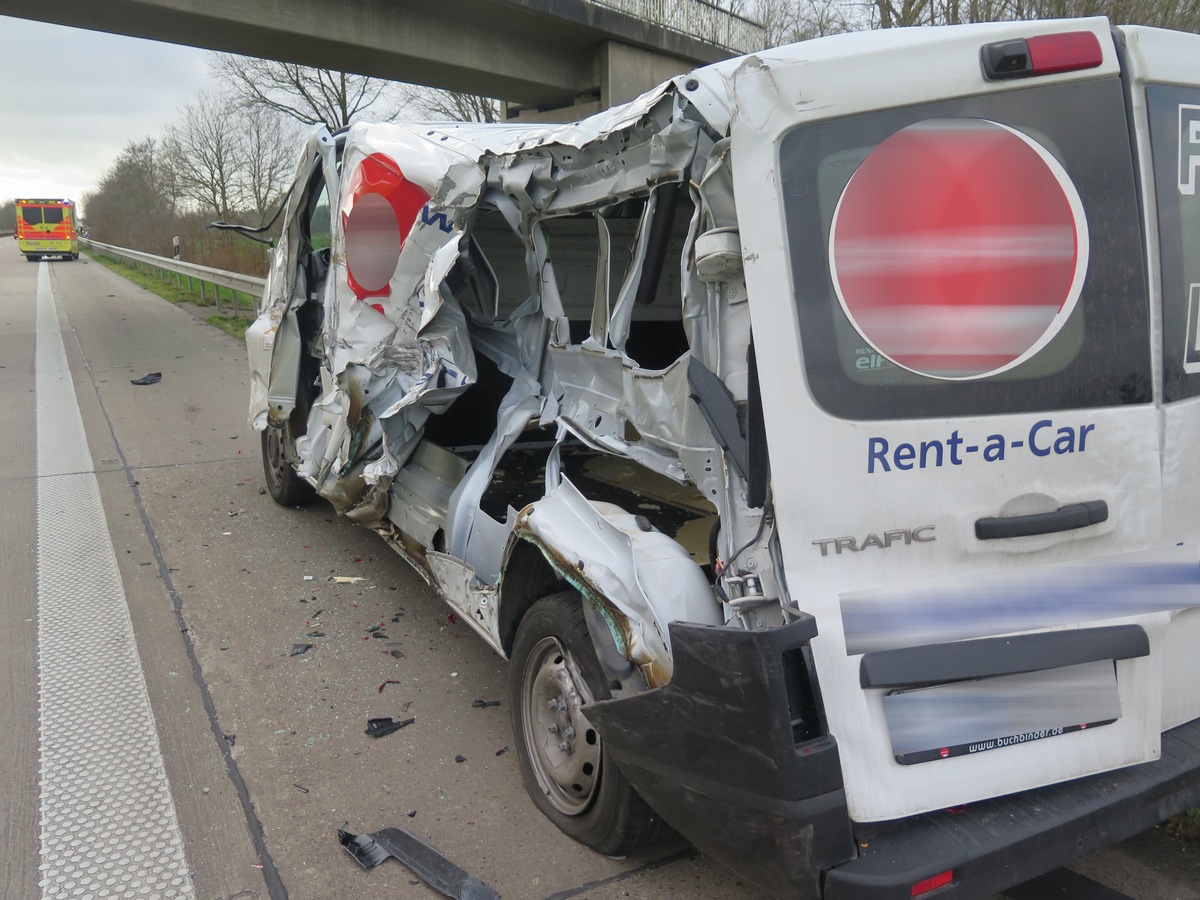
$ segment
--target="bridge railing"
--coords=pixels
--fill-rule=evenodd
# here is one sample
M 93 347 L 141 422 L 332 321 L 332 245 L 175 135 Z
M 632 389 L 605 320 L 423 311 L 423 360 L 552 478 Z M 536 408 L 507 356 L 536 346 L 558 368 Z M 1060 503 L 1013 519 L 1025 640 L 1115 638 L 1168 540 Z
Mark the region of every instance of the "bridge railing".
M 709 0 L 590 0 L 594 5 L 608 8 L 656 24 L 673 31 L 719 46 L 737 55 L 750 53 L 763 49 L 765 42 L 765 28 L 760 24 L 730 11 Z
M 154 275 L 164 281 L 172 281 L 178 286 L 187 290 L 200 293 L 201 303 L 206 303 L 210 286 L 218 312 L 222 310 L 222 300 L 220 288 L 226 288 L 231 293 L 230 308 L 234 315 L 239 315 L 244 310 L 248 313 L 253 313 L 265 287 L 265 279 L 119 247 L 81 238 L 80 243 L 101 253 L 129 263 Z M 238 294 L 244 295 L 247 299 L 239 303 Z

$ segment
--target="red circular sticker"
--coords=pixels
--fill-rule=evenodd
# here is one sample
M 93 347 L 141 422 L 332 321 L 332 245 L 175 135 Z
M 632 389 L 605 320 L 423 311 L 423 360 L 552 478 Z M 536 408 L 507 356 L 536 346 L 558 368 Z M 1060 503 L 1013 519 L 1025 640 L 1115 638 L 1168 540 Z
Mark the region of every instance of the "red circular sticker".
M 878 145 L 863 161 L 845 187 L 833 217 L 828 258 L 835 290 L 846 316 L 876 351 L 904 369 L 939 379 L 968 380 L 998 374 L 1030 358 L 1056 334 L 1075 308 L 1087 268 L 1089 235 L 1081 200 L 1063 167 L 1041 144 L 1009 127 L 981 119 L 928 120 L 902 129 Z
M 359 300 L 390 295 L 390 281 L 398 264 L 400 253 L 421 209 L 431 196 L 421 188 L 408 181 L 394 160 L 382 153 L 373 153 L 362 160 L 350 176 L 346 191 L 346 199 L 341 210 L 349 285 Z

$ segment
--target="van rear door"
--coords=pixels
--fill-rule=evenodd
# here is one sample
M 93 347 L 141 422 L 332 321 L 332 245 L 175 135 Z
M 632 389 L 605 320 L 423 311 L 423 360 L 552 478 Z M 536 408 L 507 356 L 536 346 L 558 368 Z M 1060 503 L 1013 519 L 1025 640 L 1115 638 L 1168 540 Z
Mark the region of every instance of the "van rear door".
M 1197 553 L 1178 516 L 1165 531 L 1158 376 L 1135 143 L 1116 44 L 1105 19 L 863 34 L 750 59 L 733 76 L 738 110 L 733 129 L 736 193 L 769 446 L 780 548 L 792 602 L 818 619 L 813 652 L 831 733 L 838 741 L 851 816 L 858 821 L 888 820 L 1154 759 L 1163 723 L 1163 667 L 1182 608 L 1196 605 Z M 1005 77 L 1021 52 L 1041 70 L 1011 81 Z M 1001 75 L 984 76 L 989 55 Z
M 1154 295 L 1162 299 L 1152 310 L 1161 311 L 1161 412 L 1164 533 L 1194 540 L 1198 527 L 1195 511 L 1200 507 L 1200 479 L 1197 475 L 1195 447 L 1200 446 L 1200 36 L 1141 27 L 1120 28 L 1126 43 L 1125 65 L 1130 88 L 1132 112 L 1140 126 L 1136 130 L 1148 230 L 1156 238 L 1149 262 Z M 1163 728 L 1167 729 L 1200 716 L 1200 617 L 1200 608 L 1175 610 L 1163 656 Z

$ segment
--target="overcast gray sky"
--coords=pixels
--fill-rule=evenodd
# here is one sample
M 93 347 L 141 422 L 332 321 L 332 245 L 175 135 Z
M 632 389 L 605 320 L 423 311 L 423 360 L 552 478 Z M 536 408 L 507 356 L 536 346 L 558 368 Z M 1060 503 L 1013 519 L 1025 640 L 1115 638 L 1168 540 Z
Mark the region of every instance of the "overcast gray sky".
M 207 51 L 0 16 L 0 165 L 0 202 L 20 197 L 83 199 L 129 141 L 160 136 L 166 125 L 177 121 L 177 111 L 208 85 Z

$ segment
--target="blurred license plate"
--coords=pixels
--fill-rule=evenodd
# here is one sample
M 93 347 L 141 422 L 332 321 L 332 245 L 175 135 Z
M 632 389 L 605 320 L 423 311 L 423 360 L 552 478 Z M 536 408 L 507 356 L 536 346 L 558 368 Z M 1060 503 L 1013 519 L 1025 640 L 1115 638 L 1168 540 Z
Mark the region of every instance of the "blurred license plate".
M 1067 667 L 889 693 L 882 698 L 894 755 L 901 764 L 913 764 L 1001 749 L 1111 723 L 1121 716 L 1114 663 L 1109 659 Z

